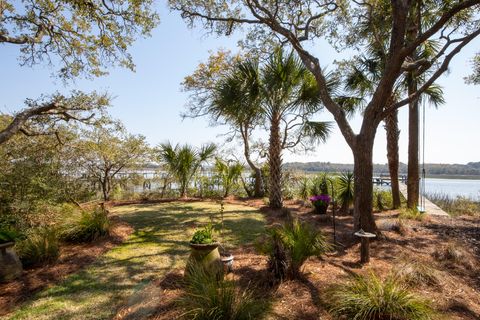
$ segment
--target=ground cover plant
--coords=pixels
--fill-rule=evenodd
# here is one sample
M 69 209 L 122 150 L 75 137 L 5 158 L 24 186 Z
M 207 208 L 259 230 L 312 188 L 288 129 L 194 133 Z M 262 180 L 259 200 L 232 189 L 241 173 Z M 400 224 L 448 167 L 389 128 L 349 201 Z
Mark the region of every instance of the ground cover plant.
M 433 312 L 428 301 L 420 298 L 413 295 L 397 277 L 389 275 L 384 281 L 372 272 L 364 276 L 357 275 L 350 279 L 347 283 L 339 285 L 333 289 L 329 298 L 331 303 L 330 312 L 337 317 L 345 316 L 349 319 L 360 320 L 384 320 L 388 319 L 405 320 L 427 320 L 432 318 Z
M 43 228 L 32 229 L 27 233 L 25 239 L 17 244 L 16 248 L 19 253 L 20 258 L 24 266 L 32 266 L 51 263 L 57 259 L 59 255 L 59 246 L 58 231 L 52 227 L 41 227 Z
M 108 214 L 104 207 L 100 207 L 88 210 L 82 210 L 74 219 L 74 221 L 69 222 L 62 231 L 60 236 L 64 241 L 71 242 L 91 242 L 103 236 L 107 236 L 110 233 L 111 223 L 108 217 Z
M 267 229 L 266 233 L 266 237 L 258 246 L 260 251 L 268 255 L 269 259 L 269 269 L 277 279 L 281 280 L 286 279 L 296 279 L 300 277 L 301 272 L 301 268 L 307 259 L 314 256 L 319 257 L 332 248 L 324 234 L 308 225 L 297 220 L 293 220 Z
M 253 295 L 249 289 L 239 289 L 233 280 L 224 279 L 223 276 L 219 279 L 214 275 L 205 271 L 204 268 L 192 265 L 185 280 L 185 293 L 179 300 L 179 304 L 184 311 L 181 317 L 185 319 L 208 320 L 238 320 L 257 319 L 260 317 L 264 307 L 259 301 L 254 299 Z

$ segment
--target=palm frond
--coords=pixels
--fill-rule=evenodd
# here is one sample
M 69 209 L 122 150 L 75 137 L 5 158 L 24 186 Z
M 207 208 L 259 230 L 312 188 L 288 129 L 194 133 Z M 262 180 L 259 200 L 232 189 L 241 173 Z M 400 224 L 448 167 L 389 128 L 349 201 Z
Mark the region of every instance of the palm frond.
M 308 136 L 312 141 L 316 141 L 325 142 L 328 138 L 331 133 L 334 126 L 334 122 L 329 121 L 325 122 L 317 121 L 308 121 L 304 124 L 303 128 L 304 134 L 307 138 Z

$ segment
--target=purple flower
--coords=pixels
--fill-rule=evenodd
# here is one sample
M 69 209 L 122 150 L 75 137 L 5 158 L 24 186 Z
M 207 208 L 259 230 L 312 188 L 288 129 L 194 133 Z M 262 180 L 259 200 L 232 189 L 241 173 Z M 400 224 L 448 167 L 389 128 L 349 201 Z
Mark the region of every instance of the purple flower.
M 329 195 L 327 194 L 320 194 L 322 195 L 317 195 L 310 197 L 310 202 L 311 200 L 312 204 L 316 206 L 321 205 L 327 205 L 330 203 L 331 199 Z

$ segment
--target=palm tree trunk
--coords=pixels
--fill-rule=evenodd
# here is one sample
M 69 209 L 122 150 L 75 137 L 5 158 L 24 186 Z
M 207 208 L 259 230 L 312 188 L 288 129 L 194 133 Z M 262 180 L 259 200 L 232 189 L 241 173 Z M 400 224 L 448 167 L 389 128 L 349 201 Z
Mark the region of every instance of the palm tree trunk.
M 409 133 L 408 156 L 407 197 L 407 207 L 412 209 L 417 207 L 419 196 L 419 157 L 418 153 L 419 147 L 419 116 L 418 99 L 409 103 Z M 411 78 L 409 85 L 409 95 L 416 91 L 417 85 L 415 81 Z
M 398 111 L 395 111 L 389 114 L 385 119 L 385 127 L 387 138 L 387 154 L 389 170 L 391 182 L 391 189 L 393 200 L 393 209 L 398 209 L 401 205 L 400 193 L 398 176 L 399 166 L 399 147 L 398 145 L 400 132 L 398 128 Z
M 407 198 L 407 207 L 412 209 L 417 207 L 419 196 L 419 157 L 418 153 L 419 139 L 419 101 L 417 99 L 409 103 L 409 138 L 408 153 Z M 418 8 L 421 4 L 418 2 L 410 8 L 412 17 L 409 22 L 407 38 L 411 41 L 415 39 L 420 31 L 421 24 L 420 15 L 421 10 Z M 418 84 L 415 78 L 414 72 L 410 72 L 407 76 L 408 95 L 414 94 L 418 88 Z M 418 58 L 417 52 L 414 52 L 410 58 L 414 61 Z
M 276 112 L 272 114 L 271 121 L 270 131 L 269 146 L 269 158 L 270 180 L 269 206 L 276 209 L 282 208 L 283 203 L 282 196 L 281 184 L 282 174 L 281 170 L 282 165 L 281 152 L 282 151 L 280 133 L 280 114 Z
M 180 195 L 181 198 L 187 198 L 187 194 L 188 182 L 184 180 L 184 181 L 181 182 L 180 191 L 181 194 Z

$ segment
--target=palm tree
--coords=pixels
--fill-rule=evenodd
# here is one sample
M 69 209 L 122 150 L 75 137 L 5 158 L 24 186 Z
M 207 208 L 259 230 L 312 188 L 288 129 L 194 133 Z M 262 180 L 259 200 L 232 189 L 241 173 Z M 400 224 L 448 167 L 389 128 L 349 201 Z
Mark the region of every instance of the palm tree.
M 159 155 L 160 161 L 164 163 L 167 169 L 177 181 L 180 186 L 180 197 L 186 198 L 187 196 L 188 187 L 192 178 L 203 163 L 213 156 L 216 150 L 216 146 L 213 144 L 207 144 L 198 149 L 186 144 L 182 146 L 177 144 L 174 148 L 170 142 L 159 145 Z
M 263 197 L 265 193 L 264 183 L 261 168 L 252 160 L 250 142 L 252 131 L 258 126 L 261 121 L 262 115 L 259 109 L 258 74 L 257 66 L 249 61 L 243 61 L 237 63 L 232 72 L 219 80 L 214 89 L 212 94 L 211 103 L 205 111 L 215 119 L 222 119 L 231 124 L 240 134 L 243 143 L 244 155 L 247 163 L 254 173 L 255 179 L 253 197 Z M 247 190 L 247 193 L 251 191 Z
M 219 158 L 216 158 L 215 166 L 215 170 L 221 182 L 223 187 L 224 193 L 223 197 L 229 196 L 231 189 L 238 180 L 244 168 L 241 164 L 237 162 L 230 164 L 230 161 L 224 161 Z
M 286 56 L 282 50 L 276 50 L 261 70 L 260 91 L 262 99 L 260 106 L 262 111 L 269 123 L 269 138 L 268 159 L 270 176 L 269 191 L 269 199 L 271 208 L 281 208 L 283 204 L 282 195 L 282 150 L 294 146 L 303 137 L 299 134 L 295 140 L 289 142 L 288 135 L 291 128 L 289 117 L 304 117 L 312 114 L 320 109 L 320 101 L 315 80 L 312 74 L 305 68 L 301 62 L 292 52 Z M 325 140 L 329 133 L 330 127 L 329 123 L 304 121 L 302 124 L 304 133 L 309 132 L 318 139 Z
M 241 62 L 226 76 L 220 80 L 213 101 L 217 107 L 222 106 L 222 111 L 229 110 L 236 115 L 241 114 L 243 119 L 250 119 L 256 123 L 265 123 L 269 131 L 268 157 L 269 175 L 269 200 L 271 208 L 281 208 L 283 204 L 282 195 L 282 150 L 289 148 L 294 148 L 303 143 L 302 138 L 311 137 L 315 141 L 324 141 L 329 134 L 331 125 L 329 122 L 316 122 L 307 120 L 309 116 L 321 109 L 317 85 L 313 76 L 293 53 L 285 54 L 281 49 L 277 49 L 264 65 L 260 65 L 257 61 L 250 59 Z

